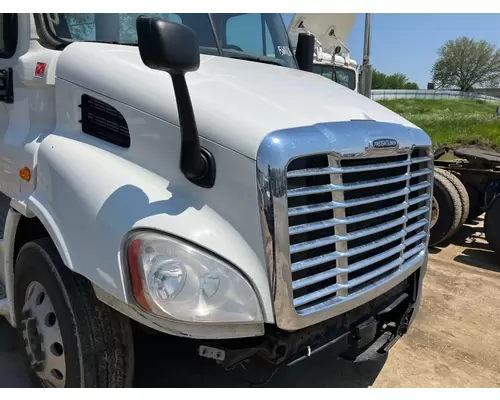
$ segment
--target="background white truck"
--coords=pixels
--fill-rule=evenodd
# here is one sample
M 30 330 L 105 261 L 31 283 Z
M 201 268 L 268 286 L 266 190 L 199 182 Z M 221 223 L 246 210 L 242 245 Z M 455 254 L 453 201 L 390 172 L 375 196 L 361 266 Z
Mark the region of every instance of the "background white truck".
M 165 334 L 193 338 L 201 357 L 212 358 L 227 369 L 262 358 L 273 366 L 290 365 L 329 346 L 333 355 L 360 362 L 382 355 L 406 332 L 419 307 L 426 268 L 433 161 L 429 136 L 401 117 L 353 91 L 310 73 L 315 38 L 307 34 L 299 37 L 295 56 L 291 50 L 287 31 L 279 14 L 161 14 L 154 17 L 135 14 L 5 14 L 0 14 L 0 189 L 2 193 L 3 232 L 0 311 L 18 331 L 35 385 L 62 387 L 117 387 L 133 385 L 134 336 L 142 326 Z
M 313 72 L 321 75 L 353 90 L 358 92 L 358 84 L 359 78 L 358 63 L 350 57 L 350 51 L 345 44 L 356 20 L 356 14 L 341 13 L 321 14 L 308 13 L 304 14 L 295 14 L 288 27 L 288 33 L 293 47 L 295 49 L 299 34 L 308 32 L 314 35 L 315 39 L 315 46 L 313 62 Z

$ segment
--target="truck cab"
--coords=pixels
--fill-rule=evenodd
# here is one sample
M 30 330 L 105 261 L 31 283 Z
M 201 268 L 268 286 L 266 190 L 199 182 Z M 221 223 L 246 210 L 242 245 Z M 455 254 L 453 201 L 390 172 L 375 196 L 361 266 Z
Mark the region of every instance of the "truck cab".
M 300 48 L 311 57 L 295 57 L 281 14 L 0 14 L 0 168 L 1 216 L 0 312 L 16 328 L 24 347 L 22 352 L 35 385 L 47 387 L 131 387 L 134 374 L 134 337 L 140 329 L 161 334 L 167 343 L 173 335 L 191 339 L 200 355 L 227 369 L 264 359 L 272 368 L 290 366 L 328 347 L 333 355 L 357 362 L 383 355 L 405 334 L 418 312 L 426 267 L 433 163 L 431 141 L 426 133 L 395 113 L 345 87 L 314 74 L 308 65 L 313 53 L 309 36 L 299 35 Z
M 334 57 L 335 62 L 332 62 L 332 57 L 322 57 L 320 62 L 316 57 L 313 62 L 313 72 L 357 92 L 359 79 L 358 68 L 357 61 L 336 55 Z
M 357 14 L 346 14 L 348 13 L 336 14 L 295 14 L 288 26 L 288 32 L 293 48 L 297 46 L 298 34 L 307 32 L 314 35 L 315 41 L 313 60 L 313 72 L 342 85 L 357 92 L 359 78 L 358 63 L 350 57 L 350 51 L 345 44 L 346 40 L 354 25 Z

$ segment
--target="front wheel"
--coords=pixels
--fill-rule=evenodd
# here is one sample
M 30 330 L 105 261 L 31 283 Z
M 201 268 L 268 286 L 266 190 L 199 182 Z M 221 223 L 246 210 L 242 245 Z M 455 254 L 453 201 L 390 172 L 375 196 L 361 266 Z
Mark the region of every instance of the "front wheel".
M 63 263 L 53 243 L 46 238 L 24 244 L 17 258 L 15 268 L 15 311 L 18 333 L 20 337 L 30 375 L 36 387 L 128 387 L 132 385 L 133 373 L 133 343 L 131 327 L 128 319 L 97 300 L 90 284 L 86 279 L 71 272 Z

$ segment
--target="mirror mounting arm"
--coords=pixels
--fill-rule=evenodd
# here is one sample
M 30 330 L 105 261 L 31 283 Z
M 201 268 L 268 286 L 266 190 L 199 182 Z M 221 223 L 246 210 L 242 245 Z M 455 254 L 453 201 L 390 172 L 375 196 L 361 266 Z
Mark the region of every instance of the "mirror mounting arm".
M 184 73 L 180 72 L 170 74 L 172 81 L 176 100 L 179 119 L 179 124 L 181 132 L 181 147 L 180 168 L 188 180 L 204 188 L 209 188 L 213 186 L 215 178 L 215 163 L 212 154 L 207 150 L 200 147 L 198 132 L 191 100 Z

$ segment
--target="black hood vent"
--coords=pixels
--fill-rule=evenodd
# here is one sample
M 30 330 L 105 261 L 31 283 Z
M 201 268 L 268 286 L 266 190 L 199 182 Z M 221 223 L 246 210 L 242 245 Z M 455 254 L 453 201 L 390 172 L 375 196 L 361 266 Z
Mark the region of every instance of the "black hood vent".
M 81 98 L 81 118 L 80 122 L 82 126 L 82 131 L 87 134 L 121 147 L 130 148 L 130 138 L 128 126 L 124 117 L 119 111 L 110 105 L 100 100 L 84 94 Z

